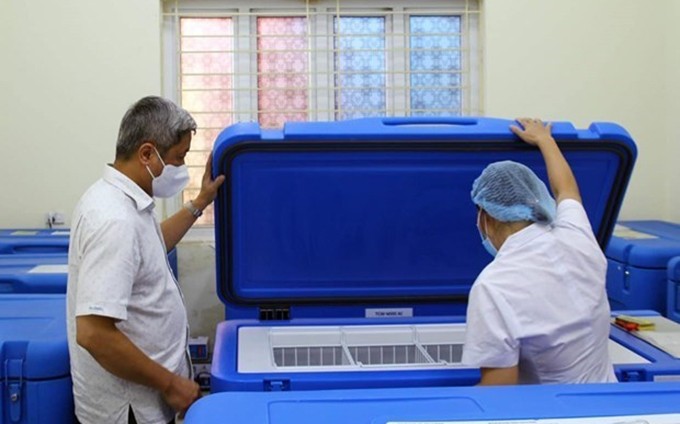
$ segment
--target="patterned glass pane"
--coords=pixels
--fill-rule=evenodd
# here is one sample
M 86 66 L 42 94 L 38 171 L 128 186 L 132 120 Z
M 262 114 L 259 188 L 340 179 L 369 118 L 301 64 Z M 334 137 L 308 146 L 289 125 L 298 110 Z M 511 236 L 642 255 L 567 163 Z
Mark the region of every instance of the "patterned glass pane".
M 190 181 L 182 196 L 185 201 L 196 197 L 200 188 L 206 160 L 219 131 L 233 122 L 234 97 L 233 86 L 234 58 L 234 32 L 232 18 L 180 18 L 180 61 L 181 105 L 191 113 L 197 123 L 198 129 L 192 140 L 192 147 L 186 159 L 190 175 Z M 198 222 L 200 226 L 212 224 L 211 212 L 206 210 Z
M 384 116 L 386 107 L 386 63 L 385 40 L 385 17 L 340 17 L 335 19 L 335 51 L 334 58 L 336 67 L 335 82 L 335 99 L 336 119 L 344 119 L 371 116 Z
M 258 121 L 265 128 L 280 127 L 287 121 L 306 121 L 308 116 L 308 98 L 309 68 L 307 46 L 307 22 L 305 17 L 259 17 L 257 21 L 258 105 Z
M 460 16 L 411 16 L 410 21 L 410 104 L 412 115 L 433 115 L 442 116 L 461 115 L 461 55 Z

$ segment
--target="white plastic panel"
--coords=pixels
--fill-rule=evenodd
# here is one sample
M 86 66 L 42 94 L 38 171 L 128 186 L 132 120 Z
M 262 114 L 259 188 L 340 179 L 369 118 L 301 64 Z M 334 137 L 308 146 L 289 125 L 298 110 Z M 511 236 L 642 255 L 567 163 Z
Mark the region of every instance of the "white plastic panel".
M 394 370 L 433 368 L 463 368 L 460 363 L 465 329 L 465 324 L 422 324 L 418 325 L 325 326 L 275 327 L 243 327 L 239 328 L 238 353 L 238 371 L 242 373 L 311 372 Z
M 331 372 L 457 368 L 465 368 L 461 363 L 466 324 L 421 324 L 417 325 L 324 326 L 272 327 L 240 327 L 238 335 L 238 373 L 317 372 Z M 643 364 L 649 361 L 616 342 L 609 339 L 609 354 L 614 364 Z
M 613 364 L 646 364 L 651 362 L 630 350 L 619 343 L 609 339 L 609 355 L 611 360 Z

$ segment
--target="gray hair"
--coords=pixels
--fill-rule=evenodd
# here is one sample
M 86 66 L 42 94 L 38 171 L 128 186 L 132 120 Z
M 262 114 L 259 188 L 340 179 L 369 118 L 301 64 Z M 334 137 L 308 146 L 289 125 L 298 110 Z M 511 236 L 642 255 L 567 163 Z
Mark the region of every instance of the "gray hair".
M 179 142 L 190 131 L 195 133 L 197 126 L 195 121 L 187 111 L 169 100 L 155 96 L 148 96 L 139 100 L 128 109 L 121 122 L 116 148 L 116 158 L 129 159 L 144 142 L 154 142 L 158 151 L 161 155 Z

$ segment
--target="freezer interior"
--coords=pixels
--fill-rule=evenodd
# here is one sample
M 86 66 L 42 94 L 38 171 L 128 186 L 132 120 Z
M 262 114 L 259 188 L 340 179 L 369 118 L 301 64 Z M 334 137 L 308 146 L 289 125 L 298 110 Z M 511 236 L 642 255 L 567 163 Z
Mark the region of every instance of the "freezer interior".
M 272 327 L 262 326 L 241 326 L 238 331 L 238 373 L 320 372 L 383 371 L 452 368 L 467 368 L 461 363 L 465 333 L 465 324 L 445 324 L 381 325 L 331 325 Z M 610 356 L 614 364 L 644 364 L 650 362 L 617 342 L 609 339 Z

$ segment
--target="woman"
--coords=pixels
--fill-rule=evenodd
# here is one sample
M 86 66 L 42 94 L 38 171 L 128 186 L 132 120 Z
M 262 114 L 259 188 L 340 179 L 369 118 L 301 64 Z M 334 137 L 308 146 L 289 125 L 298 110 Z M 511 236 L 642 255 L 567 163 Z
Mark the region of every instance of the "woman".
M 606 260 L 596 240 L 582 204 L 577 183 L 569 166 L 551 135 L 551 126 L 537 119 L 517 119 L 521 127 L 511 126 L 511 130 L 528 144 L 538 147 L 545 161 L 553 198 L 541 180 L 526 166 L 509 161 L 490 164 L 473 184 L 472 199 L 478 208 L 477 225 L 485 247 L 495 258 L 480 274 L 472 287 L 467 314 L 467 328 L 463 359 L 464 364 L 481 368 L 481 385 L 514 384 L 616 382 L 608 352 L 609 320 L 610 313 L 605 290 Z

